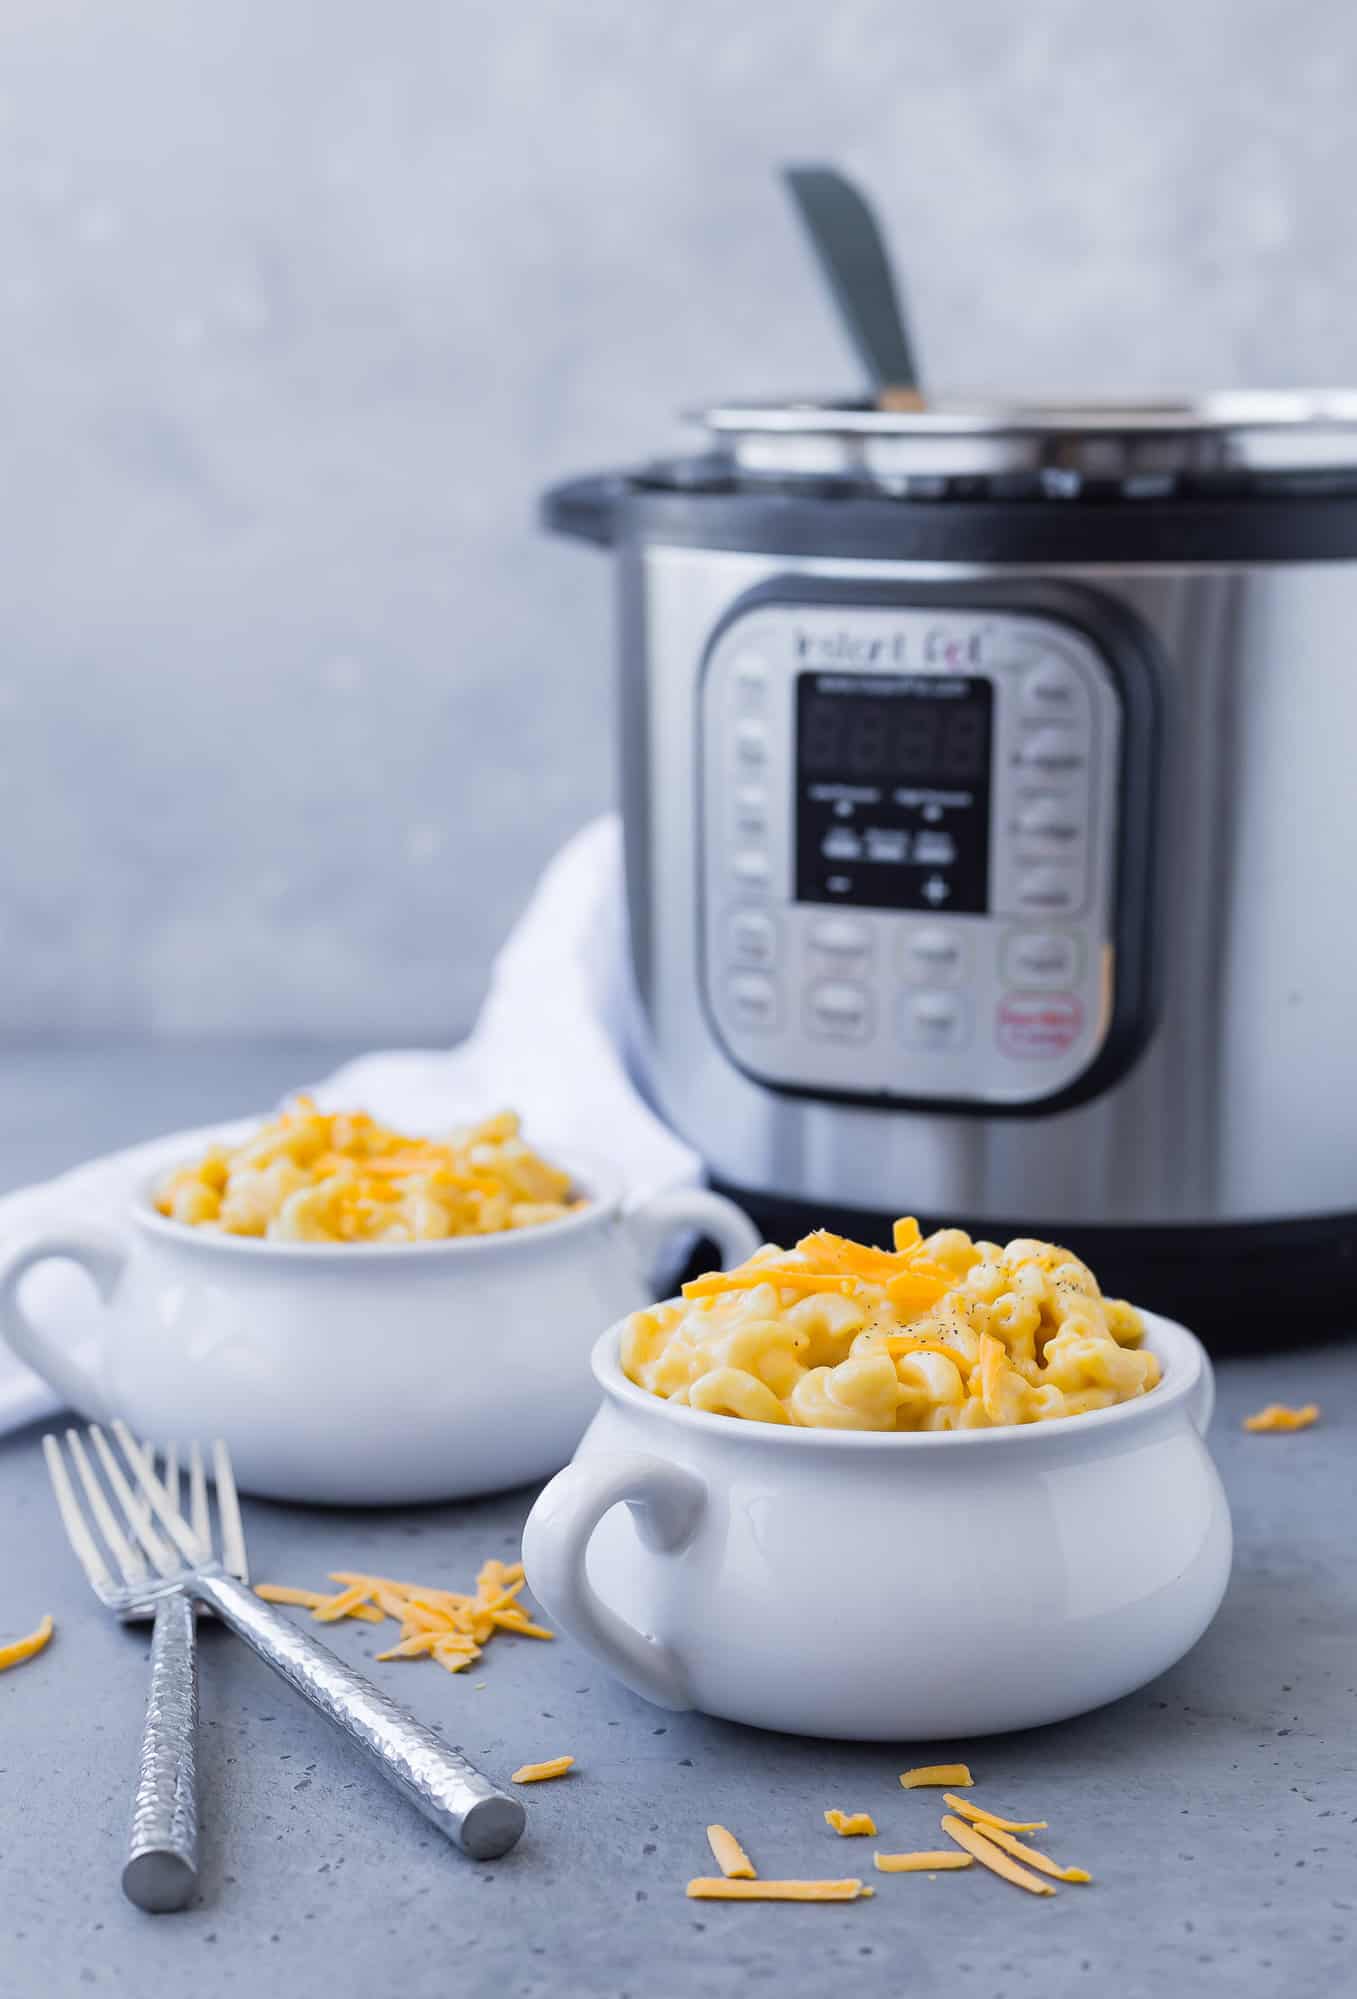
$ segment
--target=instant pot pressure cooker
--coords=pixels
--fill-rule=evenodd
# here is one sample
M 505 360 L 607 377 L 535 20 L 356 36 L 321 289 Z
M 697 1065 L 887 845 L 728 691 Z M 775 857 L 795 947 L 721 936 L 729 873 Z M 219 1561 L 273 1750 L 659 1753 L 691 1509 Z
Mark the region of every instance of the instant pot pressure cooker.
M 938 403 L 909 413 L 813 402 L 713 407 L 705 453 L 556 487 L 544 504 L 549 526 L 614 550 L 620 601 L 622 786 L 631 938 L 650 1083 L 663 1110 L 774 1240 L 823 1224 L 881 1239 L 902 1211 L 992 1236 L 1052 1234 L 1086 1255 L 1109 1286 L 1228 1336 L 1296 1341 L 1357 1312 L 1357 395 L 1245 395 L 1189 404 L 1070 407 Z

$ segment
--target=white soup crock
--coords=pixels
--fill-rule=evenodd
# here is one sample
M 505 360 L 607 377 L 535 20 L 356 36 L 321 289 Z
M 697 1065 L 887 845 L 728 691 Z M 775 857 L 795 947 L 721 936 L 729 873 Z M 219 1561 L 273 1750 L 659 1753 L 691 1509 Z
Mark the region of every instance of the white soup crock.
M 542 1491 L 525 1528 L 523 1551 L 529 1584 L 546 1613 L 634 1690 L 658 1705 L 811 1736 L 898 1741 L 965 1738 L 1062 1720 L 1121 1697 L 1167 1669 L 1195 1643 L 1216 1612 L 1229 1576 L 1232 1536 L 1225 1494 L 1202 1437 L 1214 1402 L 1210 1364 L 1199 1342 L 1179 1324 L 1145 1313 L 1148 1342 L 1163 1363 L 1163 1382 L 1145 1397 L 1102 1411 L 1020 1427 L 947 1433 L 875 1433 L 782 1427 L 698 1412 L 648 1394 L 621 1373 L 616 1326 L 597 1343 L 592 1363 L 605 1400 L 571 1464 Z
M 502 1234 L 414 1244 L 282 1244 L 194 1229 L 159 1215 L 149 1187 L 133 1202 L 124 1231 L 78 1225 L 35 1230 L 9 1246 L 0 1268 L 0 1336 L 77 1411 L 96 1420 L 119 1415 L 154 1441 L 225 1438 L 242 1488 L 272 1498 L 329 1503 L 415 1503 L 484 1494 L 548 1475 L 567 1461 L 597 1402 L 588 1357 L 598 1326 L 647 1302 L 655 1266 L 685 1230 L 711 1235 L 726 1262 L 741 1262 L 758 1244 L 757 1232 L 735 1205 L 702 1189 L 680 1190 L 627 1204 L 611 1168 L 567 1158 L 563 1162 L 590 1199 L 561 1220 Z M 88 1343 L 72 1340 L 70 1328 L 30 1312 L 19 1296 L 24 1273 L 51 1258 L 72 1261 L 87 1271 L 102 1302 Z

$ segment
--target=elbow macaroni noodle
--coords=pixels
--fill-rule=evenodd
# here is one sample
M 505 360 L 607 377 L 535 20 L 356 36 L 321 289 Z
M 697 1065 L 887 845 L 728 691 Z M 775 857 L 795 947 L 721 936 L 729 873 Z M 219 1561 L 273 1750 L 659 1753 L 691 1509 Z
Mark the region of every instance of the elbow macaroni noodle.
M 710 1413 L 792 1426 L 880 1431 L 950 1430 L 1008 1426 L 1060 1418 L 1110 1406 L 1151 1391 L 1161 1376 L 1156 1358 L 1140 1346 L 1143 1324 L 1132 1305 L 1104 1298 L 1091 1271 L 1069 1252 L 1044 1241 L 974 1242 L 961 1229 L 944 1229 L 922 1240 L 912 1219 L 896 1223 L 894 1253 L 873 1249 L 821 1231 L 802 1239 L 791 1253 L 766 1245 L 736 1271 L 697 1279 L 683 1287 L 683 1298 L 634 1313 L 624 1328 L 620 1360 L 630 1380 L 659 1396 Z
M 361 1113 L 324 1114 L 306 1097 L 298 1097 L 283 1114 L 237 1148 L 214 1147 L 201 1160 L 170 1173 L 156 1194 L 158 1212 L 195 1228 L 283 1242 L 416 1242 L 510 1231 L 557 1219 L 583 1204 L 572 1192 L 569 1175 L 537 1155 L 522 1138 L 518 1116 L 508 1111 L 440 1141 L 400 1135 Z

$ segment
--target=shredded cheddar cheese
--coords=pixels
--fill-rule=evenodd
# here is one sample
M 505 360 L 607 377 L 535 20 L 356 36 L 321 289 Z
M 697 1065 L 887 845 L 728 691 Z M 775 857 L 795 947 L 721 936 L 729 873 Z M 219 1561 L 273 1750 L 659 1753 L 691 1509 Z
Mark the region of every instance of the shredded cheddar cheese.
M 1273 1403 L 1243 1420 L 1243 1429 L 1256 1433 L 1273 1433 L 1292 1432 L 1307 1428 L 1318 1420 L 1320 1413 L 1319 1405 L 1311 1403 L 1295 1408 L 1278 1403 Z
M 1063 1865 L 1010 1835 L 1045 1828 L 1046 1821 L 1013 1822 L 944 1790 L 944 1800 L 953 1810 L 941 1818 L 941 1828 L 952 1843 L 948 1848 L 873 1853 L 873 1867 L 880 1874 L 923 1873 L 929 1875 L 970 1870 L 976 1863 L 1033 1896 L 1055 1895 L 1054 1882 L 1088 1884 L 1093 1877 L 1084 1868 Z M 725 1827 L 709 1824 L 706 1836 L 722 1877 L 698 1877 L 687 1884 L 689 1898 L 740 1901 L 849 1901 L 874 1893 L 859 1879 L 760 1879 L 742 1846 Z M 920 1766 L 900 1774 L 899 1783 L 909 1789 L 953 1783 L 971 1785 L 974 1779 L 966 1764 Z M 822 1813 L 827 1825 L 839 1836 L 875 1835 L 877 1829 L 870 1813 L 828 1808 Z
M 983 1865 L 1014 1885 L 1038 1895 L 1051 1895 L 1057 1892 L 1050 1884 L 1009 1858 L 975 1826 L 955 1816 L 945 1815 L 941 1821 L 942 1828 L 955 1842 Z
M 542 1782 L 562 1777 L 568 1773 L 576 1761 L 572 1753 L 539 1762 L 524 1764 L 513 1772 L 510 1781 L 520 1784 Z
M 976 1823 L 992 1826 L 1006 1832 L 1023 1832 L 1047 1829 L 1047 1821 L 1016 1822 L 999 1816 L 949 1792 L 944 1792 L 943 1801 L 955 1812 Z
M 972 1855 L 964 1852 L 947 1850 L 892 1853 L 877 1852 L 874 1856 L 874 1864 L 877 1870 L 886 1873 L 922 1871 L 954 1871 L 968 1868 L 974 1865 Z
M 45 1615 L 37 1628 L 27 1635 L 0 1647 L 0 1671 L 4 1671 L 23 1663 L 35 1656 L 45 1648 L 51 1639 L 54 1631 L 54 1622 L 50 1613 Z
M 995 1843 L 1012 1856 L 1061 1881 L 1075 1883 L 1090 1883 L 1092 1876 L 1080 1867 L 1062 1867 L 1050 1858 L 992 1825 L 981 1824 L 977 1829 L 983 1837 Z
M 874 1890 L 856 1878 L 795 1880 L 735 1879 L 723 1877 L 700 1877 L 689 1881 L 686 1891 L 688 1898 L 714 1900 L 766 1900 L 808 1902 L 844 1902 L 872 1896 Z
M 280 1605 L 318 1609 L 331 1599 L 326 1593 L 286 1585 L 268 1584 L 255 1585 L 255 1594 L 265 1601 Z
M 355 1584 L 319 1603 L 313 1610 L 314 1619 L 321 1622 L 334 1622 L 347 1617 L 354 1617 L 364 1621 L 381 1622 L 382 1614 L 368 1600 L 368 1591 L 362 1584 Z
M 707 1838 L 714 1858 L 724 1877 L 751 1880 L 756 1878 L 756 1870 L 739 1841 L 724 1827 L 718 1824 L 707 1826 Z
M 754 1289 L 763 1284 L 773 1283 L 780 1289 L 786 1288 L 808 1293 L 824 1292 L 849 1295 L 855 1287 L 852 1277 L 812 1272 L 802 1267 L 770 1261 L 753 1269 L 730 1273 L 714 1272 L 684 1283 L 681 1291 L 684 1299 L 699 1300 Z
M 382 1661 L 428 1657 L 454 1674 L 465 1670 L 480 1657 L 484 1646 L 498 1631 L 539 1640 L 552 1640 L 554 1633 L 531 1619 L 516 1599 L 525 1586 L 522 1564 L 490 1559 L 478 1571 L 474 1596 L 357 1572 L 334 1572 L 329 1579 L 344 1586 L 334 1595 L 269 1583 L 256 1585 L 256 1594 L 267 1601 L 310 1609 L 317 1622 L 333 1622 L 348 1619 L 379 1623 L 390 1617 L 400 1625 L 399 1641 L 375 1656 Z

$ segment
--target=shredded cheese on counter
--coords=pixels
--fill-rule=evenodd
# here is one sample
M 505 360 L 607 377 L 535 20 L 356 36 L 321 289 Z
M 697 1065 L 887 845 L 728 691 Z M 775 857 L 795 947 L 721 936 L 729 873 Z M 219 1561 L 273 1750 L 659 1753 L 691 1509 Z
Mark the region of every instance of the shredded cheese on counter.
M 1017 1859 L 1026 1862 L 1040 1871 L 1062 1881 L 1076 1883 L 1089 1883 L 1092 1878 L 1088 1871 L 1078 1867 L 1062 1867 L 1047 1856 L 991 1825 L 982 1825 L 977 1828 L 983 1837 L 993 1842 Z
M 54 1622 L 50 1613 L 44 1616 L 40 1624 L 34 1631 L 19 1639 L 0 1647 L 0 1671 L 8 1670 L 30 1659 L 43 1650 L 49 1642 L 54 1632 Z
M 541 1782 L 563 1777 L 574 1766 L 575 1758 L 572 1753 L 544 1761 L 522 1765 L 512 1773 L 510 1781 L 521 1784 Z
M 901 1773 L 899 1779 L 901 1786 L 908 1789 L 923 1787 L 958 1785 L 969 1786 L 974 1782 L 968 1765 L 961 1763 L 930 1766 L 921 1766 Z
M 989 1869 L 1014 1885 L 1038 1895 L 1051 1895 L 1057 1892 L 1050 1884 L 1009 1858 L 975 1826 L 955 1816 L 945 1815 L 941 1821 L 942 1829 L 960 1846 Z
M 954 1871 L 971 1867 L 974 1863 L 970 1853 L 949 1850 L 894 1853 L 876 1853 L 873 1858 L 876 1869 L 884 1873 L 894 1873 L 918 1871 Z
M 1000 1814 L 943 1790 L 943 1801 L 952 1808 L 940 1822 L 950 1846 L 902 1853 L 873 1853 L 870 1858 L 877 1873 L 925 1873 L 931 1880 L 941 1873 L 958 1873 L 978 1863 L 1029 1895 L 1056 1895 L 1051 1881 L 1092 1881 L 1086 1867 L 1067 1867 L 1010 1835 L 1043 1830 L 1045 1819 L 1001 1819 Z M 745 1850 L 723 1825 L 707 1825 L 707 1840 L 722 1875 L 701 1875 L 686 1885 L 692 1901 L 854 1901 L 872 1892 L 856 1878 L 839 1881 L 760 1880 Z M 974 1783 L 966 1763 L 925 1763 L 898 1775 L 907 1792 L 942 1783 Z M 843 1837 L 876 1834 L 870 1811 L 843 1811 L 831 1806 L 823 1815 L 826 1825 Z
M 333 1572 L 329 1580 L 344 1585 L 337 1594 L 328 1595 L 284 1585 L 258 1584 L 255 1593 L 266 1601 L 310 1609 L 317 1622 L 334 1622 L 349 1618 L 378 1624 L 390 1617 L 400 1625 L 399 1641 L 376 1656 L 380 1661 L 429 1657 L 452 1673 L 463 1671 L 479 1657 L 485 1644 L 499 1631 L 539 1640 L 552 1640 L 554 1633 L 531 1620 L 517 1600 L 525 1585 L 522 1564 L 490 1559 L 478 1571 L 474 1595 L 355 1572 Z
M 953 1844 L 947 1848 L 873 1853 L 874 1870 L 882 1874 L 924 1873 L 934 1879 L 938 1873 L 969 1870 L 976 1863 L 1033 1896 L 1049 1896 L 1058 1892 L 1051 1882 L 1090 1884 L 1092 1877 L 1084 1868 L 1063 1865 L 1011 1835 L 1045 1828 L 1046 1821 L 1013 1822 L 944 1790 L 944 1802 L 953 1809 L 941 1819 L 941 1828 Z M 724 1826 L 708 1825 L 707 1838 L 722 1877 L 698 1877 L 687 1884 L 689 1898 L 740 1901 L 849 1901 L 874 1893 L 859 1879 L 760 1879 L 742 1846 Z M 919 1766 L 899 1774 L 899 1783 L 908 1789 L 974 1782 L 967 1764 Z M 878 1830 L 870 1813 L 828 1808 L 822 1814 L 827 1825 L 839 1836 L 875 1835 Z
M 949 1792 L 944 1792 L 943 1801 L 955 1812 L 979 1824 L 992 1826 L 1004 1831 L 1013 1833 L 1047 1829 L 1047 1821 L 1016 1822 L 1002 1817 L 960 1798 Z
M 718 1824 L 707 1826 L 707 1838 L 714 1858 L 724 1877 L 751 1880 L 756 1878 L 756 1870 L 739 1841 L 724 1827 Z
M 1245 1418 L 1242 1427 L 1247 1431 L 1257 1433 L 1277 1433 L 1298 1431 L 1314 1424 L 1319 1419 L 1320 1411 L 1318 1404 L 1310 1403 L 1296 1409 L 1279 1403 L 1272 1403 L 1256 1413 Z
M 761 1900 L 811 1902 L 844 1902 L 872 1896 L 874 1890 L 857 1878 L 792 1880 L 734 1879 L 723 1877 L 700 1877 L 689 1881 L 686 1891 L 688 1898 L 714 1900 Z

